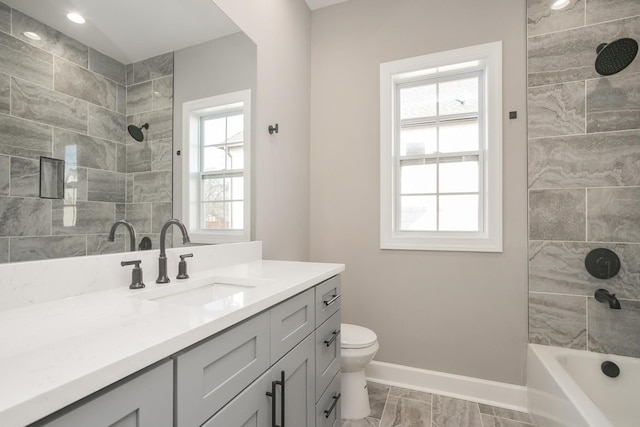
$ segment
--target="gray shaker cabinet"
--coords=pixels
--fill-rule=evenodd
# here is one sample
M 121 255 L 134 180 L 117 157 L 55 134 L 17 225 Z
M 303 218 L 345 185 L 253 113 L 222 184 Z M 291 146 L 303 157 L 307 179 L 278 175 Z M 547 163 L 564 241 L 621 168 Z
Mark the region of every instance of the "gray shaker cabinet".
M 341 379 L 340 375 L 336 375 L 324 393 L 320 398 L 316 405 L 316 423 L 315 427 L 340 427 L 341 421 L 341 408 L 340 404 L 341 390 Z
M 341 276 L 337 275 L 319 284 L 315 287 L 315 295 L 316 327 L 319 326 L 340 309 L 341 289 Z
M 269 313 L 265 312 L 174 356 L 176 361 L 176 413 L 177 427 L 197 427 L 201 425 L 256 378 L 266 371 L 270 367 L 269 352 Z
M 315 329 L 314 289 L 312 288 L 275 306 L 270 310 L 271 314 L 270 324 L 271 336 L 271 363 L 275 363 L 279 359 Z
M 158 365 L 145 370 L 94 394 L 60 411 L 53 415 L 33 424 L 32 427 L 141 427 L 173 427 L 173 364 L 167 360 Z
M 327 321 L 318 327 L 315 334 L 316 346 L 316 400 L 318 400 L 332 381 L 341 368 L 340 349 L 340 312 L 338 311 L 331 316 Z
M 275 425 L 282 425 L 296 427 L 315 427 L 314 382 L 314 343 L 312 334 L 288 353 L 266 373 L 247 388 L 201 427 L 272 427 L 275 415 Z M 284 387 L 280 383 L 284 375 Z M 283 422 L 283 405 L 285 418 Z

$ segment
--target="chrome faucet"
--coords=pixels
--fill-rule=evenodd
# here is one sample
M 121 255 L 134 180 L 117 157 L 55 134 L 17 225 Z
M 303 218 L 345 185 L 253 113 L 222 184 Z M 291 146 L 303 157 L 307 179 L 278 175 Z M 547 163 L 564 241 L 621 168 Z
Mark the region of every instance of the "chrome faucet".
M 117 227 L 121 224 L 125 226 L 128 230 L 130 238 L 130 251 L 136 251 L 136 233 L 134 228 L 132 224 L 126 220 L 122 219 L 124 220 L 119 220 L 114 223 L 111 228 L 107 240 L 110 242 L 114 242 L 115 238 L 115 232 Z
M 173 219 L 169 219 L 163 226 L 161 230 L 160 239 L 159 271 L 159 274 L 156 283 L 169 283 L 170 281 L 167 275 L 166 243 L 165 243 L 167 231 L 172 224 L 178 226 L 182 233 L 183 239 L 183 244 L 189 243 L 190 241 L 187 230 L 183 223 L 177 219 Z

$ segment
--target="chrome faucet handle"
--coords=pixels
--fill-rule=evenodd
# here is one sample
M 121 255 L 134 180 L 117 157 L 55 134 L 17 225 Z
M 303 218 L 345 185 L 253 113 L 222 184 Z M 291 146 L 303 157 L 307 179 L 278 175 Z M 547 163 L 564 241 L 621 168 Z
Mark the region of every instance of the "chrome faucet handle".
M 140 260 L 133 260 L 131 261 L 122 261 L 121 266 L 135 265 L 132 271 L 132 278 L 131 283 L 129 287 L 131 289 L 140 289 L 145 287 L 145 284 L 143 282 L 143 273 L 140 264 L 143 262 Z
M 178 274 L 175 279 L 186 279 L 190 277 L 187 273 L 187 264 L 185 258 L 188 258 L 193 257 L 193 253 L 189 253 L 189 254 L 180 255 L 180 260 L 178 266 Z

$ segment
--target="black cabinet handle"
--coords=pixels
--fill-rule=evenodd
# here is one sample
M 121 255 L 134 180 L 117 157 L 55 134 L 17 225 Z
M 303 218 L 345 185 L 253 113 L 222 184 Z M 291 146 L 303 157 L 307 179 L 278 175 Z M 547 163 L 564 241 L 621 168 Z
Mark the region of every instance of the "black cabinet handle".
M 331 299 L 327 301 L 323 301 L 326 307 L 332 304 L 338 300 L 340 298 L 341 294 L 334 294 Z
M 281 387 L 281 426 L 279 427 L 285 427 L 285 372 L 283 369 L 281 372 L 281 379 L 279 383 Z
M 271 405 L 271 416 L 272 420 L 271 425 L 272 427 L 285 427 L 285 372 L 284 369 L 281 373 L 281 381 L 272 381 L 271 386 L 271 392 L 266 392 L 266 395 L 272 398 Z M 279 384 L 281 387 L 281 420 L 282 422 L 280 426 L 276 425 L 276 388 Z
M 324 342 L 327 347 L 330 347 L 331 345 L 336 339 L 340 332 L 340 330 L 336 330 L 332 332 L 332 335 L 330 339 L 329 340 L 325 340 Z
M 333 396 L 333 402 L 329 409 L 324 411 L 325 415 L 325 418 L 329 418 L 330 414 L 332 413 L 336 406 L 341 396 L 341 395 L 339 392 L 338 394 Z

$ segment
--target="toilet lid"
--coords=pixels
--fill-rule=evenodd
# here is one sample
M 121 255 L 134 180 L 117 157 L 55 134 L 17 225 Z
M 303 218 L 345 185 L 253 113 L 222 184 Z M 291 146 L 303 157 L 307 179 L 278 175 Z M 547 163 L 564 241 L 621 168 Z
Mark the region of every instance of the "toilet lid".
M 377 338 L 376 334 L 371 330 L 361 326 L 343 323 L 341 326 L 341 348 L 352 349 L 363 348 L 371 346 L 376 342 Z

